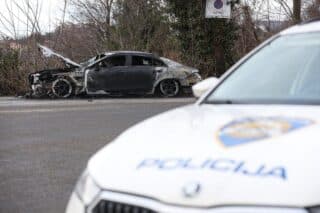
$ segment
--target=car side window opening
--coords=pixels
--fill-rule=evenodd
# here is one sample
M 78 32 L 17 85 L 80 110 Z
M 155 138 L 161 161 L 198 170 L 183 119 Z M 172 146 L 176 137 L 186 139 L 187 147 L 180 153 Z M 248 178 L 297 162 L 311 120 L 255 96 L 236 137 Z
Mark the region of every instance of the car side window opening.
M 124 56 L 112 56 L 100 62 L 100 66 L 103 67 L 110 67 L 125 66 L 126 62 L 126 57 Z
M 152 65 L 158 67 L 166 67 L 165 63 L 158 59 L 153 59 L 153 61 Z
M 152 66 L 153 64 L 153 59 L 149 57 L 139 56 L 132 56 L 132 65 L 135 66 Z

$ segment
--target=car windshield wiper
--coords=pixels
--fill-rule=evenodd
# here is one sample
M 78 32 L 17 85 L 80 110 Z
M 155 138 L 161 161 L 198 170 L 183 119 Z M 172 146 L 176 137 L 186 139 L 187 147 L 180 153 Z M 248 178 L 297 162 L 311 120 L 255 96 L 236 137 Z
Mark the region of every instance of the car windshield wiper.
M 259 105 L 273 105 L 277 104 L 284 105 L 320 105 L 320 101 L 316 100 L 296 100 L 288 99 L 290 100 L 280 99 L 267 99 L 263 100 L 263 99 L 252 100 L 248 100 L 244 99 L 245 100 L 224 99 L 214 99 L 212 100 L 205 100 L 201 103 L 203 104 L 207 104 L 224 105 L 235 105 L 233 104 L 240 105 L 252 104 Z
M 225 99 L 221 99 L 219 100 L 207 100 L 202 103 L 207 104 L 216 104 L 220 105 L 219 104 L 223 105 L 225 104 L 227 105 L 238 104 L 240 103 L 233 100 Z

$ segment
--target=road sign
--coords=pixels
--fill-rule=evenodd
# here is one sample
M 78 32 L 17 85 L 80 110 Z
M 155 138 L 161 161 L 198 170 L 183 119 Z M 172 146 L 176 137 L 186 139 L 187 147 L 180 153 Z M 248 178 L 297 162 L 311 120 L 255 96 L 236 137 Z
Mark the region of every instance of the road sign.
M 206 0 L 206 9 L 205 14 L 206 18 L 231 18 L 231 7 L 230 0 Z

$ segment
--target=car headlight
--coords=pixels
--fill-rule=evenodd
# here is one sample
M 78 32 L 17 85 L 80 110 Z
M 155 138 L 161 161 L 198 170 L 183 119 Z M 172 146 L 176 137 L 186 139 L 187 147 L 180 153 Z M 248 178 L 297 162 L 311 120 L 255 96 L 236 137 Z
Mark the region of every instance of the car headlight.
M 101 189 L 95 182 L 89 174 L 87 170 L 85 170 L 78 180 L 78 181 L 75 188 L 75 192 L 85 205 L 87 205 L 91 203 L 99 194 L 101 191 Z
M 187 76 L 187 81 L 188 79 L 189 83 L 193 84 L 198 83 L 202 79 L 199 73 L 197 72 L 193 72 L 193 73 Z

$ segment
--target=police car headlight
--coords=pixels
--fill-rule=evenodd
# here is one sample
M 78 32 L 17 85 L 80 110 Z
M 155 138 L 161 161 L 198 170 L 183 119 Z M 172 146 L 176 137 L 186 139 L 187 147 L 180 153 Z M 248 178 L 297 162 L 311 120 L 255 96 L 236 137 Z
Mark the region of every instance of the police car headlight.
M 75 188 L 75 192 L 83 203 L 87 205 L 88 204 L 89 204 L 98 196 L 101 191 L 100 187 L 97 185 L 90 175 L 87 170 L 80 176 Z

